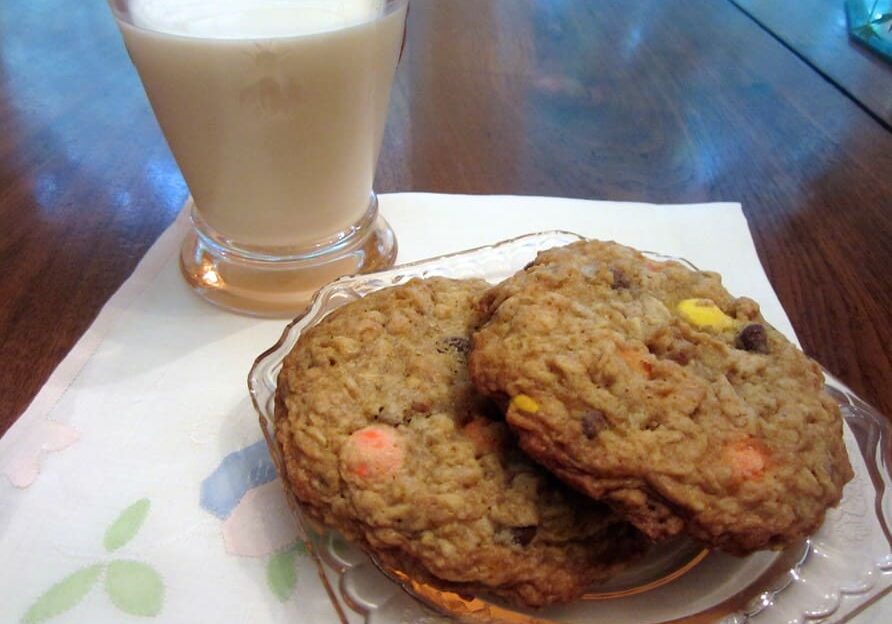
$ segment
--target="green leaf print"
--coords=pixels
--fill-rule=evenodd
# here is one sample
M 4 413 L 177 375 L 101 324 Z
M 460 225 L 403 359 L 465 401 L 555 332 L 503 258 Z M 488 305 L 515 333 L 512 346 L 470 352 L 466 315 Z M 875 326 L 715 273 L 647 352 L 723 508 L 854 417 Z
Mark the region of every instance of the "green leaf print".
M 144 498 L 134 503 L 124 510 L 106 531 L 103 543 L 106 550 L 110 552 L 119 548 L 131 540 L 137 533 L 146 519 L 150 506 L 150 499 Z
M 271 590 L 280 601 L 284 602 L 290 597 L 294 590 L 297 581 L 295 565 L 295 558 L 297 551 L 296 547 L 291 547 L 271 557 L 267 565 L 266 574 L 268 584 Z
M 131 615 L 150 616 L 156 616 L 160 611 L 162 606 L 164 587 L 159 574 L 150 566 L 141 562 L 129 560 L 118 560 L 110 563 L 107 570 L 105 587 L 110 599 L 117 608 Z
M 79 603 L 95 584 L 103 568 L 103 564 L 96 564 L 77 571 L 68 576 L 48 589 L 45 593 L 41 595 L 25 614 L 21 620 L 26 624 L 34 624 L 45 621 L 70 609 Z

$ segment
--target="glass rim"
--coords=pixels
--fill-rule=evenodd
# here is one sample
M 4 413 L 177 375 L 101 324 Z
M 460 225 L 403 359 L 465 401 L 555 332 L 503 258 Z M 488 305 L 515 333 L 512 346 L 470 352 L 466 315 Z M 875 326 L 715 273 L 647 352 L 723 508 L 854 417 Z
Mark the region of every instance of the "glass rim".
M 349 23 L 344 26 L 313 32 L 286 34 L 231 36 L 211 36 L 181 32 L 173 32 L 169 29 L 152 27 L 151 25 L 139 24 L 134 21 L 131 6 L 135 0 L 107 0 L 110 10 L 121 28 L 125 26 L 136 30 L 184 39 L 192 39 L 205 40 L 212 39 L 217 41 L 284 40 L 315 36 L 326 33 L 350 29 L 372 23 L 392 14 L 409 4 L 409 0 L 380 0 L 381 7 L 372 18 Z M 285 6 L 301 2 L 301 0 L 266 0 L 272 4 Z M 209 5 L 214 7 L 215 3 L 208 1 Z

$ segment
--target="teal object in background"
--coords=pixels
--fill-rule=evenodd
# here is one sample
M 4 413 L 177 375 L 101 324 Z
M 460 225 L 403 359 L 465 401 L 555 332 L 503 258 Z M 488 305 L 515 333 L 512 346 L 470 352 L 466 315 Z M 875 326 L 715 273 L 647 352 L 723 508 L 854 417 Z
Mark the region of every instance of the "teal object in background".
M 845 6 L 850 36 L 877 52 L 888 61 L 892 61 L 892 0 L 845 0 Z

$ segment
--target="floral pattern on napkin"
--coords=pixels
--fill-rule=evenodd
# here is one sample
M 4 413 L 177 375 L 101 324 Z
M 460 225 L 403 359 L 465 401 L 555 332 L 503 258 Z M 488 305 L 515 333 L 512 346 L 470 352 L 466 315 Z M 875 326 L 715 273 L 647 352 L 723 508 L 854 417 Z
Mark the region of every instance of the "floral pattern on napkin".
M 297 583 L 295 557 L 307 555 L 298 527 L 287 505 L 284 493 L 265 441 L 262 440 L 227 455 L 201 485 L 200 506 L 223 521 L 222 534 L 226 551 L 232 555 L 246 557 L 271 557 L 267 563 L 266 575 L 269 588 L 282 602 L 291 596 Z
M 50 420 L 40 420 L 35 422 L 21 438 L 17 439 L 15 445 L 15 452 L 0 464 L 0 471 L 5 475 L 12 485 L 18 488 L 25 488 L 31 485 L 38 477 L 42 458 L 46 453 L 60 451 L 67 448 L 76 442 L 79 437 L 78 431 L 62 423 Z
M 121 611 L 131 615 L 153 617 L 160 613 L 163 605 L 164 587 L 160 574 L 149 564 L 139 561 L 127 559 L 113 559 L 109 561 L 101 561 L 70 573 L 39 596 L 20 620 L 26 624 L 35 624 L 46 621 L 72 609 L 90 592 L 104 574 L 104 589 L 112 604 Z M 116 520 L 106 530 L 103 541 L 106 552 L 111 553 L 123 546 L 134 538 L 144 523 L 150 508 L 150 501 L 144 498 L 137 501 L 122 511 Z

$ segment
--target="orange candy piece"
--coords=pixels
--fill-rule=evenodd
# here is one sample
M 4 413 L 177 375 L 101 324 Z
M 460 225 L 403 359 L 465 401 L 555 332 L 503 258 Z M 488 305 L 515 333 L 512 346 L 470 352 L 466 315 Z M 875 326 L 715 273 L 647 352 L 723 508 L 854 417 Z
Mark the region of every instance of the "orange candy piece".
M 469 438 L 474 447 L 477 457 L 494 452 L 500 448 L 502 440 L 499 434 L 499 429 L 493 422 L 483 418 L 474 418 L 465 425 L 462 429 L 463 433 Z
M 647 377 L 651 376 L 653 369 L 653 364 L 645 359 L 645 355 L 641 352 L 630 348 L 618 347 L 618 353 L 629 366 L 633 369 Z
M 751 438 L 747 438 L 727 445 L 724 450 L 725 459 L 731 467 L 733 475 L 740 480 L 750 480 L 760 478 L 764 473 L 768 464 L 768 450 L 759 442 Z
M 381 480 L 397 473 L 404 463 L 405 456 L 404 441 L 402 435 L 394 428 L 387 425 L 376 424 L 365 427 L 354 432 L 347 440 L 341 450 L 341 460 L 348 473 L 365 480 Z

